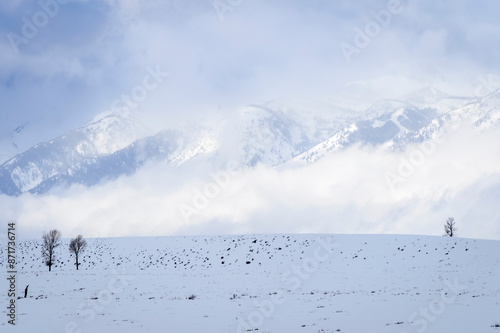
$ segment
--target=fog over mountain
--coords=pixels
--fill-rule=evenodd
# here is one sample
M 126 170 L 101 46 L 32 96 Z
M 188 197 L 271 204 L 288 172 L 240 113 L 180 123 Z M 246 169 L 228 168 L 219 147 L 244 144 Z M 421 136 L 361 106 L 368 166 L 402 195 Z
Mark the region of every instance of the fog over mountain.
M 56 227 L 67 233 L 84 233 L 90 236 L 108 236 L 276 232 L 441 234 L 445 218 L 455 216 L 463 236 L 499 239 L 500 218 L 496 207 L 499 196 L 499 98 L 500 78 L 498 68 L 500 33 L 497 4 L 494 0 L 442 2 L 406 1 L 241 1 L 148 0 L 64 1 L 49 0 L 40 2 L 20 1 L 0 3 L 0 95 L 0 218 L 19 220 L 20 235 L 37 237 L 44 229 Z
M 257 104 L 239 107 L 234 117 L 176 123 L 173 127 L 156 132 L 146 126 L 140 114 L 116 111 L 103 113 L 82 127 L 35 146 L 3 163 L 0 167 L 3 215 L 11 218 L 15 216 L 32 228 L 35 223 L 43 225 L 56 222 L 65 230 L 83 230 L 88 234 L 139 235 L 201 233 L 276 232 L 283 229 L 288 232 L 441 233 L 439 216 L 453 215 L 462 220 L 461 231 L 484 238 L 497 238 L 498 231 L 495 193 L 499 190 L 498 137 L 500 133 L 500 95 L 498 91 L 483 97 L 453 97 L 430 87 L 414 92 L 405 100 L 382 100 L 374 103 L 365 114 L 328 112 L 320 108 L 337 108 L 307 100 L 277 100 L 261 105 Z

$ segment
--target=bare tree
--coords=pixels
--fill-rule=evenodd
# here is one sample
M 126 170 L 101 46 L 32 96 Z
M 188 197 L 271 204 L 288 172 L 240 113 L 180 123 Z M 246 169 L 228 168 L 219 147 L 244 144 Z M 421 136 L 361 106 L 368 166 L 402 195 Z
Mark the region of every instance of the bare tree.
M 457 229 L 457 228 L 455 225 L 455 221 L 453 217 L 449 217 L 446 221 L 446 222 L 444 226 L 445 234 L 444 236 L 448 236 L 451 237 L 455 236 Z
M 44 259 L 45 263 L 49 268 L 49 271 L 51 271 L 51 268 L 55 261 L 55 256 L 54 252 L 55 248 L 59 246 L 60 244 L 61 232 L 55 229 L 43 234 L 42 255 Z
M 80 264 L 78 260 L 79 256 L 80 253 L 84 252 L 87 246 L 87 242 L 83 239 L 82 235 L 78 235 L 75 239 L 72 239 L 69 245 L 69 250 L 71 253 L 75 255 L 75 263 L 77 271 Z

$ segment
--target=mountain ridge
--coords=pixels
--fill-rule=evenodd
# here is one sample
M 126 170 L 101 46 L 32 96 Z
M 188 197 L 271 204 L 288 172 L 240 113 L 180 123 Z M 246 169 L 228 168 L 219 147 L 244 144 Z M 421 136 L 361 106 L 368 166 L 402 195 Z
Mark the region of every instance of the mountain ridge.
M 13 197 L 28 192 L 42 195 L 57 186 L 76 184 L 91 186 L 134 173 L 148 162 L 180 167 L 186 162 L 197 158 L 212 160 L 220 165 L 229 158 L 223 152 L 232 151 L 229 155 L 237 159 L 243 166 L 251 168 L 261 164 L 272 167 L 289 163 L 313 163 L 327 154 L 344 149 L 354 144 L 381 146 L 396 152 L 404 150 L 407 145 L 428 140 L 455 121 L 469 119 L 475 127 L 482 130 L 500 125 L 500 94 L 499 90 L 481 98 L 453 97 L 428 86 L 419 90 L 408 100 L 391 99 L 378 101 L 368 108 L 366 117 L 340 112 L 339 116 L 327 114 L 328 108 L 339 109 L 331 105 L 319 105 L 323 112 L 314 113 L 317 103 L 300 102 L 295 105 L 282 100 L 261 105 L 255 104 L 241 108 L 235 116 L 208 126 L 200 123 L 182 123 L 153 134 L 141 121 L 140 117 L 131 112 L 124 113 L 104 112 L 80 128 L 66 133 L 50 141 L 38 144 L 4 162 L 0 167 L 0 192 Z

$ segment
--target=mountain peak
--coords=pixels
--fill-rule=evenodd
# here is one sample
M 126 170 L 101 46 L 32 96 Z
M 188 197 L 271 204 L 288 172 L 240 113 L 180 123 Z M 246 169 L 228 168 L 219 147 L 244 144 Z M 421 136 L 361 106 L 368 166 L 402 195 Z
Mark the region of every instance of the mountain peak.
M 413 103 L 426 105 L 429 104 L 433 104 L 450 97 L 450 94 L 445 93 L 440 90 L 430 86 L 426 86 L 414 91 L 407 95 L 405 99 L 406 99 Z

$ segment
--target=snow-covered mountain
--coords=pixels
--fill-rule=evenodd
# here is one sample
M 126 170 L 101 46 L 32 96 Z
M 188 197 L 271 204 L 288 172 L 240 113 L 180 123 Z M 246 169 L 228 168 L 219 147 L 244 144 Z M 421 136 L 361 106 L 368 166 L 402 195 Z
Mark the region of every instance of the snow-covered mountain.
M 401 151 L 410 143 L 419 143 L 432 138 L 451 126 L 455 126 L 458 121 L 469 122 L 479 129 L 484 129 L 499 125 L 500 95 L 499 91 L 478 99 L 459 97 L 451 97 L 434 89 L 424 89 L 410 95 L 408 101 L 388 100 L 380 101 L 369 108 L 371 114 L 380 114 L 373 118 L 355 122 L 336 132 L 326 140 L 295 157 L 294 161 L 309 163 L 313 162 L 333 151 L 338 151 L 351 145 L 357 143 L 375 145 L 385 145 L 389 150 Z M 381 114 L 382 109 L 387 111 Z M 425 97 L 426 92 L 429 96 Z
M 170 165 L 179 166 L 185 161 L 200 155 L 209 154 L 217 148 L 217 140 L 213 137 L 213 133 L 209 131 L 196 132 L 196 136 L 190 135 L 190 133 L 177 130 L 166 130 L 154 135 L 139 139 L 126 147 L 108 155 L 90 158 L 84 160 L 71 166 L 66 170 L 41 181 L 36 187 L 32 188 L 30 192 L 38 194 L 46 192 L 56 185 L 69 185 L 77 183 L 82 185 L 91 186 L 101 182 L 115 179 L 120 176 L 132 174 L 148 162 L 160 162 Z
M 319 112 L 314 109 L 309 109 L 305 106 L 299 107 L 287 105 L 280 101 L 276 101 L 265 105 L 254 105 L 243 108 L 239 114 L 239 118 L 236 124 L 240 138 L 241 145 L 240 149 L 244 164 L 251 166 L 261 163 L 270 166 L 280 165 L 325 139 L 333 132 L 352 120 L 350 116 L 338 112 L 336 108 L 330 107 L 330 115 Z
M 130 113 L 103 113 L 81 128 L 69 132 L 48 142 L 41 143 L 10 159 L 0 166 L 0 192 L 10 195 L 17 195 L 32 189 L 45 180 L 67 170 L 72 167 L 87 160 L 107 156 L 127 146 L 146 135 L 147 131 L 143 124 L 134 116 Z
M 97 119 L 79 129 L 68 133 L 49 142 L 37 145 L 25 152 L 16 156 L 0 166 L 0 192 L 9 195 L 18 195 L 27 191 L 38 194 L 46 192 L 57 185 L 78 183 L 88 186 L 133 173 L 148 162 L 179 166 L 190 160 L 202 157 L 215 163 L 225 163 L 226 156 L 222 151 L 233 150 L 230 158 L 235 158 L 245 165 L 252 166 L 261 163 L 272 166 L 285 162 L 306 149 L 327 138 L 332 131 L 340 126 L 338 117 L 326 116 L 310 116 L 310 111 L 292 108 L 281 103 L 277 105 L 249 106 L 241 109 L 235 117 L 209 125 L 201 123 L 180 123 L 153 135 L 148 135 L 142 124 L 130 114 L 125 115 L 112 113 L 100 115 Z
M 4 130 L 0 135 L 0 165 L 12 157 L 22 152 L 24 147 L 29 148 L 31 145 L 26 142 L 26 132 L 33 130 L 32 125 L 28 122 L 20 124 L 9 130 Z
M 475 128 L 480 132 L 492 127 L 500 126 L 500 89 L 486 96 L 472 101 L 471 101 L 460 107 L 451 110 L 434 119 L 430 123 L 416 131 L 411 131 L 400 135 L 394 138 L 391 149 L 400 151 L 409 144 L 414 143 L 419 143 L 431 139 L 437 135 L 444 133 L 458 127 L 462 124 L 469 124 Z
M 236 159 L 245 166 L 250 167 L 260 164 L 275 166 L 289 162 L 312 163 L 329 153 L 341 150 L 353 144 L 381 145 L 393 151 L 401 151 L 409 144 L 429 139 L 457 120 L 468 120 L 479 129 L 500 125 L 500 91 L 481 98 L 470 98 L 451 96 L 428 86 L 402 98 L 380 100 L 370 106 L 363 115 L 334 105 L 305 100 L 277 100 L 266 104 L 252 105 L 241 108 L 230 117 L 210 124 L 196 123 L 180 123 L 153 135 L 141 121 L 140 117 L 131 113 L 103 113 L 81 128 L 67 133 L 53 140 L 35 146 L 3 163 L 0 167 L 0 193 L 15 196 L 27 192 L 42 194 L 59 185 L 82 184 L 88 186 L 115 179 L 120 176 L 132 174 L 149 162 L 181 167 L 188 161 L 202 159 L 216 165 L 221 165 L 229 159 Z

